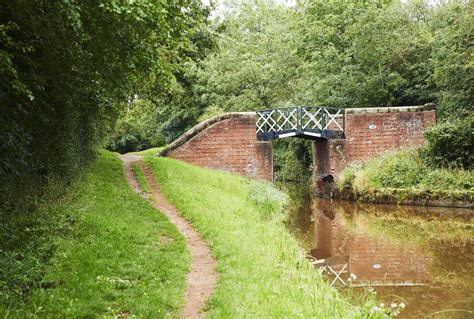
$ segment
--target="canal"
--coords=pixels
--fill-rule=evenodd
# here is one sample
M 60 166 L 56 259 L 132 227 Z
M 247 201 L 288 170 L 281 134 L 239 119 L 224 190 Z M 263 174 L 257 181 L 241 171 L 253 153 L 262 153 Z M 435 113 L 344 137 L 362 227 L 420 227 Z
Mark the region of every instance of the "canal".
M 408 206 L 364 204 L 313 197 L 306 191 L 307 187 L 288 186 L 284 189 L 290 194 L 292 205 L 287 220 L 287 226 L 307 252 L 309 261 L 325 276 L 326 280 L 354 302 L 368 294 L 375 294 L 378 302 L 386 306 L 402 304 L 406 305 L 399 318 L 474 318 L 474 226 L 471 219 L 474 211 L 467 209 L 415 207 Z

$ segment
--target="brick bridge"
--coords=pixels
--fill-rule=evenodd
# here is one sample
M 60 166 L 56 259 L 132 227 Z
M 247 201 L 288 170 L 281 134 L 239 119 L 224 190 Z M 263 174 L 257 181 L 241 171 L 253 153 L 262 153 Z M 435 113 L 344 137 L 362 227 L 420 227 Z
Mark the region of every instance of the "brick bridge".
M 424 142 L 423 130 L 436 122 L 436 113 L 432 104 L 422 106 L 337 109 L 317 107 L 297 107 L 251 112 L 227 113 L 207 120 L 197 125 L 177 139 L 161 152 L 160 156 L 167 156 L 200 166 L 235 173 L 257 179 L 273 181 L 272 139 L 291 137 L 307 138 L 313 140 L 313 171 L 318 181 L 324 178 L 337 179 L 345 166 L 351 163 L 372 158 L 384 152 L 403 148 L 419 146 Z

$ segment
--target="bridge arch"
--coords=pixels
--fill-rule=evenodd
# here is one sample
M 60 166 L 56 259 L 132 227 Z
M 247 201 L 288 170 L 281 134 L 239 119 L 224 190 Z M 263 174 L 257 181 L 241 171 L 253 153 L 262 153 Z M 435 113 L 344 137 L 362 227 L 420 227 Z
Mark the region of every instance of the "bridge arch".
M 313 174 L 318 182 L 318 192 L 325 192 L 328 179 L 336 180 L 346 165 L 375 157 L 385 152 L 403 148 L 419 146 L 424 143 L 423 131 L 436 122 L 436 112 L 433 104 L 420 106 L 371 108 L 334 109 L 319 107 L 296 107 L 250 112 L 228 113 L 214 117 L 195 126 L 172 143 L 161 152 L 161 156 L 168 156 L 201 166 L 235 173 L 257 179 L 273 181 L 273 158 L 271 140 L 279 138 L 297 137 L 313 140 Z
M 273 158 L 271 142 L 258 140 L 255 132 L 256 122 L 256 112 L 233 112 L 220 115 L 199 123 L 166 147 L 159 155 L 172 157 L 192 164 L 213 169 L 230 172 L 257 179 L 273 182 Z

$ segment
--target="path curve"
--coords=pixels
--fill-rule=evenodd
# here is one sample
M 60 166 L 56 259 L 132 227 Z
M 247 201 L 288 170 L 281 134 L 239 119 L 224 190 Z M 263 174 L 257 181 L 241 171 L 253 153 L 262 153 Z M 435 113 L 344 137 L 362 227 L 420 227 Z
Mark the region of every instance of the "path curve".
M 158 185 L 154 178 L 151 170 L 142 160 L 140 155 L 129 154 L 119 155 L 124 164 L 124 174 L 127 181 L 132 188 L 143 197 L 149 200 L 153 206 L 165 215 L 177 228 L 185 238 L 191 254 L 191 268 L 186 281 L 185 303 L 182 312 L 182 318 L 201 318 L 204 316 L 203 309 L 207 300 L 214 289 L 217 279 L 217 274 L 215 270 L 216 263 L 207 244 L 197 232 L 192 227 L 189 222 L 180 216 L 177 210 L 166 198 L 160 190 Z M 132 162 L 137 162 L 141 169 L 152 191 L 150 194 L 146 194 L 141 190 L 132 170 L 131 165 Z

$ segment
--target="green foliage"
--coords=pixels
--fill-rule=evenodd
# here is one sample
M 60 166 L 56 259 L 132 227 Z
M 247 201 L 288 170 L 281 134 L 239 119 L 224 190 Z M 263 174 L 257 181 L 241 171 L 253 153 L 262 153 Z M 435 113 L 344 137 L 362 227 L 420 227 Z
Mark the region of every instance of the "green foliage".
M 273 1 L 250 0 L 238 2 L 226 13 L 222 22 L 218 22 L 218 49 L 200 65 L 196 90 L 201 93 L 204 106 L 220 108 L 225 111 L 251 110 L 269 108 L 290 104 L 319 104 L 341 107 L 358 107 L 424 104 L 435 101 L 439 102 L 442 115 L 455 110 L 471 108 L 473 99 L 473 69 L 470 51 L 473 20 L 472 8 L 468 1 L 454 1 L 433 5 L 427 1 L 392 1 L 388 0 L 372 1 L 326 0 L 304 1 L 293 6 L 282 6 Z
M 434 126 L 428 130 L 425 134 L 428 144 L 423 151 L 423 159 L 435 167 L 460 167 L 471 170 L 474 166 L 474 115 L 472 114 L 460 119 L 453 117 L 447 119 L 443 122 Z
M 355 175 L 354 169 L 344 169 L 341 174 L 340 182 L 339 184 L 339 188 L 342 190 L 347 189 L 351 189 L 353 186 L 355 179 L 356 176 Z
M 101 142 L 107 126 L 112 126 L 121 106 L 134 95 L 162 96 L 168 94 L 175 81 L 175 75 L 185 61 L 201 54 L 197 45 L 209 11 L 197 0 L 169 1 L 126 1 L 104 0 L 95 2 L 87 1 L 25 1 L 15 0 L 3 3 L 0 13 L 1 24 L 0 29 L 0 112 L 2 116 L 0 123 L 0 176 L 17 175 L 63 176 L 75 172 L 94 158 L 94 150 Z
M 131 164 L 131 168 L 137 181 L 139 185 L 141 190 L 146 193 L 150 193 L 153 191 L 152 190 L 146 179 L 145 175 L 143 173 L 139 165 L 135 162 Z
M 162 146 L 165 144 L 164 137 L 159 129 L 159 125 L 156 114 L 158 110 L 147 100 L 137 100 L 127 104 L 124 110 L 121 114 L 112 133 L 108 138 L 106 149 L 124 154 L 133 151 L 139 151 L 151 148 L 153 146 Z
M 76 191 L 44 203 L 46 208 L 37 214 L 26 213 L 2 221 L 0 248 L 0 317 L 16 318 L 35 317 L 47 318 L 82 317 L 119 317 L 125 314 L 142 318 L 161 317 L 176 317 L 180 310 L 190 258 L 184 239 L 166 217 L 158 212 L 146 201 L 133 192 L 124 179 L 121 164 L 116 155 L 108 152 L 101 152 L 97 161 L 90 169 L 81 183 L 76 186 Z M 4 232 L 3 226 L 10 228 Z
M 461 117 L 470 111 L 473 112 L 474 90 L 474 58 L 473 54 L 474 20 L 474 8 L 471 1 L 450 1 L 443 5 L 435 13 L 433 20 L 433 52 L 431 60 L 434 66 L 434 78 L 438 88 L 437 93 L 440 113 L 444 116 L 454 116 Z
M 58 238 L 69 233 L 75 221 L 69 214 L 67 208 L 77 197 L 77 186 L 71 187 L 62 180 L 54 179 L 45 185 L 43 180 L 37 180 L 35 184 L 29 179 L 18 181 L 12 181 L 4 179 L 0 188 L 2 204 L 2 210 L 0 214 L 0 316 L 2 312 L 2 307 L 17 307 L 27 300 L 31 289 L 38 286 L 44 276 L 45 268 L 56 250 Z
M 251 111 L 288 104 L 294 94 L 298 89 L 294 80 L 297 76 L 297 68 L 299 61 L 296 51 L 298 46 L 299 34 L 296 23 L 301 17 L 301 13 L 287 8 L 272 1 L 257 1 L 243 1 L 236 5 L 236 10 L 230 10 L 218 26 L 219 37 L 217 41 L 217 50 L 201 63 L 197 74 L 198 81 L 195 87 L 203 102 L 204 106 L 225 111 Z
M 430 81 L 431 67 L 426 59 L 430 52 L 430 35 L 427 25 L 429 6 L 426 4 L 417 6 L 389 1 L 358 2 L 343 0 L 339 1 L 310 1 L 306 3 L 302 30 L 305 34 L 304 43 L 301 49 L 305 62 L 302 66 L 303 103 L 313 103 L 341 107 L 359 107 L 424 104 L 432 99 L 432 85 Z
M 381 162 L 379 167 L 371 167 L 371 169 L 376 169 L 377 171 L 374 175 L 375 179 L 374 182 L 382 187 L 401 188 L 409 188 L 418 185 L 422 180 L 425 174 L 425 170 L 420 160 L 414 156 L 410 156 L 407 152 L 405 156 L 398 154 L 398 156 L 390 155 L 392 156 L 385 156 Z M 383 169 L 379 170 L 377 169 L 383 167 Z
M 305 183 L 309 180 L 311 173 L 310 167 L 312 162 L 311 148 L 311 144 L 309 141 L 300 139 L 287 139 L 285 140 L 278 140 L 273 143 L 273 157 L 275 180 L 278 181 L 289 181 L 301 183 Z
M 146 156 L 154 156 L 158 153 L 162 151 L 165 147 L 155 147 L 157 148 L 152 148 L 142 151 L 136 152 L 132 152 L 132 154 L 136 154 Z
M 217 49 L 193 69 L 194 79 L 193 91 L 199 98 L 204 118 L 217 113 L 232 111 L 250 111 L 287 105 L 324 105 L 340 107 L 361 107 L 403 105 L 420 105 L 429 102 L 437 102 L 440 115 L 462 115 L 464 111 L 472 109 L 473 91 L 472 53 L 470 48 L 472 41 L 472 6 L 466 1 L 454 1 L 432 4 L 427 1 L 378 1 L 320 0 L 299 2 L 293 6 L 282 6 L 273 1 L 248 0 L 232 2 L 222 20 L 216 19 Z M 294 149 L 284 151 L 275 149 L 275 173 L 282 179 L 294 179 L 307 169 L 300 167 L 309 165 L 299 156 L 290 154 Z M 298 173 L 292 175 L 288 167 L 293 167 Z
M 251 201 L 258 207 L 263 217 L 273 217 L 278 214 L 282 213 L 284 209 L 288 202 L 288 199 L 285 194 L 263 183 L 253 183 L 250 188 L 249 196 Z
M 347 188 L 351 188 L 357 192 L 364 192 L 370 190 L 397 189 L 426 190 L 430 191 L 469 192 L 474 191 L 474 172 L 461 169 L 445 169 L 433 168 L 427 165 L 420 157 L 420 152 L 416 150 L 410 151 L 400 151 L 386 154 L 378 158 L 367 161 L 362 164 L 347 168 L 343 171 L 339 185 L 340 189 Z
M 205 29 L 208 12 L 199 0 L 167 1 L 118 1 L 112 0 L 90 1 L 29 1 L 13 0 L 2 2 L 0 10 L 0 178 L 0 304 L 12 308 L 27 299 L 32 288 L 38 287 L 57 245 L 57 237 L 70 229 L 75 221 L 67 216 L 72 212 L 64 205 L 70 203 L 71 184 L 75 184 L 74 179 L 96 156 L 96 148 L 101 145 L 104 134 L 113 126 L 118 113 L 124 105 L 134 109 L 122 117 L 118 125 L 121 133 L 116 136 L 113 148 L 123 150 L 163 144 L 161 137 L 152 130 L 154 117 L 146 118 L 147 112 L 141 113 L 140 108 L 151 107 L 140 100 L 136 104 L 126 103 L 136 96 L 145 96 L 150 100 L 164 96 L 172 90 L 183 61 L 202 55 L 198 44 Z M 102 229 L 103 225 L 91 225 L 90 232 L 95 232 L 94 228 Z M 81 261 L 87 261 L 91 255 L 83 254 Z

